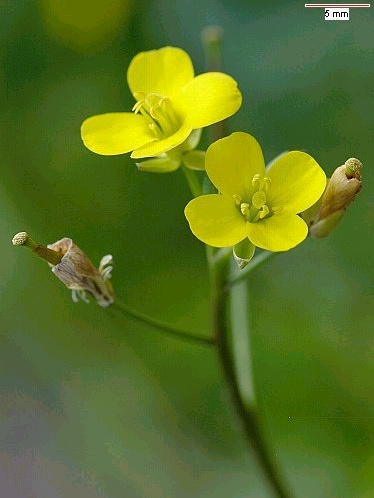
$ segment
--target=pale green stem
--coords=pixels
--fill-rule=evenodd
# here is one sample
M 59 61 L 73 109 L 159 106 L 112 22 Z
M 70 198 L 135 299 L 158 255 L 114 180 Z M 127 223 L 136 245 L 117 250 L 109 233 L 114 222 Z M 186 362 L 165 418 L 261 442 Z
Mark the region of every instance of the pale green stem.
M 202 196 L 202 186 L 200 181 L 196 173 L 196 171 L 190 169 L 183 165 L 182 168 L 184 174 L 192 194 L 195 198 L 200 196 L 201 194 Z
M 123 303 L 116 301 L 111 306 L 111 308 L 115 309 L 123 315 L 153 327 L 165 333 L 170 336 L 177 337 L 185 341 L 211 346 L 215 344 L 215 340 L 211 338 L 194 335 L 187 331 L 177 328 L 172 325 L 135 310 Z
M 213 264 L 210 268 L 211 281 L 212 287 L 213 325 L 214 336 L 217 343 L 221 363 L 227 382 L 230 392 L 232 400 L 242 424 L 244 432 L 250 448 L 254 450 L 264 474 L 270 487 L 273 489 L 274 495 L 280 498 L 291 498 L 277 471 L 272 457 L 265 443 L 257 416 L 255 410 L 249 409 L 247 405 L 254 407 L 254 396 L 253 381 L 251 380 L 247 392 L 248 397 L 246 403 L 243 398 L 243 394 L 240 389 L 236 370 L 230 345 L 230 331 L 228 327 L 227 305 L 228 291 L 227 281 L 225 280 L 228 273 L 229 259 L 229 253 L 226 258 L 221 258 L 217 260 L 217 264 Z M 249 330 L 239 332 L 242 334 L 249 336 Z M 246 303 L 242 302 L 241 307 L 242 310 L 246 309 Z M 209 256 L 208 261 L 212 262 L 213 257 Z M 249 373 L 252 379 L 252 372 L 250 368 Z
M 247 410 L 255 411 L 255 389 L 253 375 L 253 361 L 251 353 L 249 316 L 248 309 L 248 290 L 247 281 L 241 281 L 230 289 L 229 301 L 230 305 L 231 333 L 231 345 L 235 367 L 237 380 L 243 401 Z M 233 261 L 231 266 L 236 265 Z

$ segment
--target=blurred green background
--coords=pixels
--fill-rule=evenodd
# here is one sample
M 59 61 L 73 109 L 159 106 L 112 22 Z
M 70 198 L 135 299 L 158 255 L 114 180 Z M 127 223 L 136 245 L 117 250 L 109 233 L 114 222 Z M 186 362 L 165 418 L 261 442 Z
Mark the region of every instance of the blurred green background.
M 103 254 L 112 253 L 115 261 L 113 284 L 120 299 L 135 308 L 199 334 L 209 335 L 209 288 L 203 246 L 190 234 L 182 211 L 190 196 L 181 171 L 167 175 L 140 174 L 128 156 L 102 157 L 87 151 L 80 141 L 80 124 L 86 117 L 104 112 L 130 110 L 133 101 L 125 81 L 126 66 L 137 52 L 167 45 L 181 46 L 192 56 L 197 74 L 205 69 L 199 32 L 208 24 L 220 24 L 225 30 L 224 67 L 238 82 L 244 97 L 242 109 L 229 122 L 230 131 L 249 131 L 261 142 L 267 160 L 284 150 L 300 149 L 313 155 L 328 174 L 353 155 L 365 165 L 363 190 L 337 230 L 327 240 L 309 240 L 292 252 L 279 255 L 250 279 L 250 300 L 256 385 L 264 426 L 281 468 L 298 498 L 369 498 L 374 496 L 373 273 L 373 121 L 374 56 L 373 9 L 351 9 L 349 22 L 325 22 L 322 9 L 306 9 L 301 2 L 226 0 L 106 0 L 0 0 L 1 104 L 0 133 L 1 144 L 0 225 L 2 263 L 0 267 L 1 316 L 0 347 L 0 485 L 3 498 L 82 498 L 163 497 L 272 498 L 253 454 L 248 454 L 239 424 L 228 397 L 215 351 L 162 336 L 159 332 L 126 319 L 113 309 L 103 310 L 93 303 L 72 303 L 69 291 L 53 276 L 47 265 L 22 249 L 11 247 L 13 233 L 26 229 L 39 243 L 50 243 L 69 235 L 97 264 Z

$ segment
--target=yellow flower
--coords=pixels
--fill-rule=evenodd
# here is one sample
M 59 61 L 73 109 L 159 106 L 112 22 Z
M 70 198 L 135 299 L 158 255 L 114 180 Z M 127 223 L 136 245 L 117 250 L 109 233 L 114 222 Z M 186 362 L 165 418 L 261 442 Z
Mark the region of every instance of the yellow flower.
M 195 77 L 192 63 L 188 54 L 181 49 L 173 47 L 165 47 L 161 49 L 138 53 L 131 61 L 127 74 L 128 85 L 136 101 L 132 112 L 109 113 L 90 117 L 83 122 L 81 130 L 82 139 L 87 148 L 96 153 L 104 155 L 116 155 L 132 151 L 131 158 L 140 158 L 161 156 L 186 141 L 193 131 L 222 120 L 234 114 L 241 106 L 241 95 L 236 83 L 230 76 L 217 72 L 205 73 Z M 161 171 L 164 166 L 159 164 Z
M 301 243 L 307 235 L 308 229 L 306 224 L 297 214 L 312 206 L 323 193 L 326 183 L 326 175 L 314 159 L 304 152 L 292 151 L 279 156 L 266 171 L 263 155 L 260 146 L 253 136 L 239 132 L 215 142 L 208 149 L 206 155 L 206 171 L 210 179 L 220 193 L 201 196 L 192 200 L 185 208 L 185 214 L 194 235 L 206 244 L 217 247 L 238 246 L 239 252 L 243 250 L 243 242 L 248 241 L 255 246 L 271 251 L 286 251 Z

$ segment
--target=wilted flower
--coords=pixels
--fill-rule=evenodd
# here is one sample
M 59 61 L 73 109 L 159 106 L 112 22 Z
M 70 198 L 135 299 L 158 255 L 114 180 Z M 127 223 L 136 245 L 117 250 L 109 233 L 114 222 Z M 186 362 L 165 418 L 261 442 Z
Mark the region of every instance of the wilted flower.
M 182 151 L 196 147 L 196 140 L 192 137 L 193 147 L 187 141 L 193 131 L 220 121 L 234 114 L 241 106 L 241 95 L 236 83 L 230 76 L 219 72 L 212 72 L 194 76 L 194 69 L 189 55 L 180 48 L 166 47 L 160 49 L 139 53 L 131 61 L 127 74 L 127 81 L 136 102 L 133 108 L 134 113 L 126 112 L 109 113 L 94 116 L 85 120 L 81 129 L 82 139 L 87 148 L 96 153 L 106 155 L 116 155 L 132 151 L 131 158 L 158 157 L 151 162 L 141 163 L 139 168 L 157 171 L 172 171 L 180 166 Z M 176 154 L 171 153 L 182 144 L 187 144 Z
M 46 246 L 62 255 L 61 262 L 56 265 L 50 265 L 54 274 L 70 289 L 72 289 L 72 296 L 74 301 L 78 302 L 78 297 L 88 303 L 86 292 L 88 292 L 94 296 L 100 306 L 105 307 L 113 303 L 114 297 L 112 286 L 109 280 L 112 269 L 112 255 L 107 255 L 102 258 L 98 270 L 93 265 L 82 250 L 73 243 L 72 239 L 68 238 L 64 238 L 54 243 Z
M 53 273 L 72 291 L 72 297 L 75 302 L 78 302 L 78 297 L 88 303 L 88 299 L 86 293 L 90 293 L 96 300 L 100 306 L 106 307 L 114 302 L 114 295 L 110 279 L 112 268 L 112 255 L 107 255 L 102 258 L 98 269 L 97 270 L 81 249 L 73 243 L 72 239 L 68 238 L 64 238 L 46 247 L 35 243 L 25 232 L 21 232 L 14 236 L 12 241 L 14 245 L 22 245 L 32 249 L 33 252 L 49 263 Z

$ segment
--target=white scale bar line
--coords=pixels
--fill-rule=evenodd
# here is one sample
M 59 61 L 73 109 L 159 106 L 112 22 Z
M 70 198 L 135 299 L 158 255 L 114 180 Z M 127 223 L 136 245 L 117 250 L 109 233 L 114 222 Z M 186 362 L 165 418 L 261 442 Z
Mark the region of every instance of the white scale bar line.
M 320 8 L 324 7 L 329 8 L 368 8 L 372 5 L 370 4 L 324 4 L 320 3 L 322 4 L 305 4 L 305 7 L 314 8 Z

